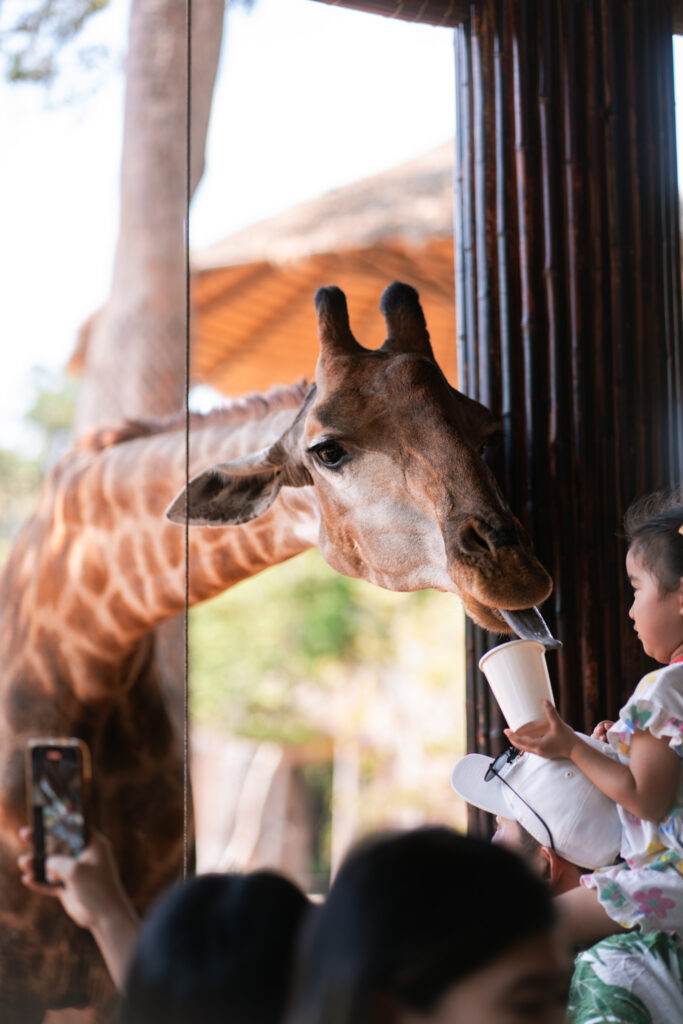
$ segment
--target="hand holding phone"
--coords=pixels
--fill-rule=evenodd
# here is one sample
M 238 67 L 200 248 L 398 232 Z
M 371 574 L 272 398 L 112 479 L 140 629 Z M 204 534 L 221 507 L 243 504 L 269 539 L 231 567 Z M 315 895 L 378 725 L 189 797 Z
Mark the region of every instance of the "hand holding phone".
M 30 828 L 25 827 L 19 830 L 19 838 L 24 850 L 17 860 L 23 884 L 33 891 L 59 900 L 65 911 L 78 926 L 90 930 L 101 951 L 115 985 L 120 989 L 124 981 L 126 968 L 136 944 L 140 926 L 140 920 L 122 885 L 112 846 L 108 839 L 94 827 L 89 829 L 88 845 L 78 859 L 68 856 L 53 856 L 51 863 L 51 874 L 58 879 L 57 883 L 41 883 L 34 875 L 33 835 Z
M 86 809 L 91 772 L 88 747 L 81 739 L 73 738 L 39 738 L 29 741 L 27 748 L 27 789 L 29 805 L 29 817 L 34 847 L 34 876 L 37 883 L 48 884 L 45 874 L 45 862 L 47 857 L 55 855 L 78 856 L 88 843 Z

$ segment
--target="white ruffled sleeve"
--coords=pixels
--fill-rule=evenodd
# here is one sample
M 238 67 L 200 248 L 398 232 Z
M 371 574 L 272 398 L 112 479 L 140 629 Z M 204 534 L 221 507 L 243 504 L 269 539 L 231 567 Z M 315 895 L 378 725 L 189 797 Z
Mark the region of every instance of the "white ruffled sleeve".
M 669 745 L 683 758 L 683 663 L 677 663 L 647 674 L 639 683 L 634 692 L 619 713 L 619 720 L 608 730 L 607 737 L 610 744 L 619 754 L 628 755 L 633 734 L 638 730 L 647 730 L 658 738 L 669 738 Z

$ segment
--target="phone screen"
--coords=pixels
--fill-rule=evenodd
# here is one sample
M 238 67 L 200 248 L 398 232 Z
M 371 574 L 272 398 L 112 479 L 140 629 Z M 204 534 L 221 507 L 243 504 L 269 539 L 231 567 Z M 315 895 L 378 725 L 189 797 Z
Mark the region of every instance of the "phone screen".
M 45 745 L 33 746 L 31 752 L 31 791 L 36 879 L 41 875 L 44 881 L 44 862 L 46 857 L 57 854 L 76 856 L 86 846 L 83 769 L 81 751 L 78 745 Z

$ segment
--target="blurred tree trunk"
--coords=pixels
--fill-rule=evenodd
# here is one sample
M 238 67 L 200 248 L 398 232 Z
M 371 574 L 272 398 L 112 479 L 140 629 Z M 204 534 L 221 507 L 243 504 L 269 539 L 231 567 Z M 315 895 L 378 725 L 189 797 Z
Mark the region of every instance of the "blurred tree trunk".
M 186 0 L 132 0 L 126 76 L 125 120 L 121 172 L 120 221 L 111 293 L 105 306 L 94 320 L 90 333 L 75 425 L 77 433 L 127 417 L 169 414 L 183 407 L 185 367 L 185 252 L 184 221 L 187 191 L 186 120 Z M 211 102 L 221 46 L 224 0 L 203 0 L 192 5 L 191 160 L 191 195 L 201 179 Z
M 161 416 L 179 411 L 184 403 L 185 367 L 186 264 L 184 223 L 187 195 L 187 111 L 186 0 L 132 0 L 131 4 L 121 176 L 119 233 L 109 301 L 91 321 L 74 427 L 76 434 L 129 417 Z M 190 196 L 202 177 L 209 117 L 222 39 L 224 0 L 203 0 L 192 5 Z M 162 678 L 176 728 L 182 731 L 183 703 L 184 630 L 182 616 L 165 623 L 157 632 L 157 650 Z

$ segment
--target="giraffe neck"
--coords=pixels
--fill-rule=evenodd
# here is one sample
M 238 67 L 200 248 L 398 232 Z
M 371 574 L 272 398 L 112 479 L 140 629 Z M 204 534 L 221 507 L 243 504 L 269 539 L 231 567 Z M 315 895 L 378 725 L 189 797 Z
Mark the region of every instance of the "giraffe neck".
M 44 1006 L 67 1005 L 73 991 L 92 1000 L 102 964 L 91 946 L 83 951 L 79 935 L 57 902 L 32 895 L 21 885 L 16 865 L 19 826 L 27 821 L 24 762 L 26 741 L 33 736 L 79 736 L 90 746 L 93 764 L 92 822 L 109 836 L 127 890 L 140 910 L 179 874 L 182 858 L 184 796 L 182 758 L 161 691 L 152 627 L 183 607 L 185 596 L 185 530 L 165 520 L 165 510 L 185 481 L 185 442 L 182 420 L 178 428 L 152 431 L 139 425 L 95 444 L 67 455 L 46 480 L 35 513 L 18 536 L 0 577 L 0 887 L 0 927 L 8 954 L 0 957 L 0 1004 L 36 999 Z M 191 605 L 315 544 L 319 515 L 312 489 L 287 489 L 263 518 L 241 527 L 190 530 L 189 597 Z M 237 457 L 273 441 L 294 418 L 304 395 L 293 388 L 275 400 L 259 398 L 230 411 L 193 422 L 190 469 Z
M 96 450 L 76 451 L 60 464 L 46 483 L 37 513 L 18 540 L 0 583 L 0 592 L 21 594 L 19 616 L 12 629 L 59 639 L 59 647 L 68 650 L 74 680 L 81 676 L 85 692 L 77 695 L 97 697 L 94 687 L 108 688 L 111 677 L 120 674 L 121 661 L 154 626 L 183 609 L 186 591 L 185 530 L 165 520 L 165 510 L 185 481 L 185 439 L 182 422 L 175 428 L 139 436 Z M 284 490 L 264 517 L 241 526 L 192 529 L 189 533 L 189 605 L 208 599 L 241 580 L 310 548 L 317 542 L 319 513 L 312 487 Z M 190 473 L 212 461 L 228 461 L 277 439 L 296 414 L 302 395 L 297 388 L 279 392 L 277 401 L 261 398 L 238 419 L 229 411 L 194 421 L 190 436 Z

